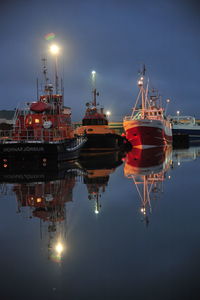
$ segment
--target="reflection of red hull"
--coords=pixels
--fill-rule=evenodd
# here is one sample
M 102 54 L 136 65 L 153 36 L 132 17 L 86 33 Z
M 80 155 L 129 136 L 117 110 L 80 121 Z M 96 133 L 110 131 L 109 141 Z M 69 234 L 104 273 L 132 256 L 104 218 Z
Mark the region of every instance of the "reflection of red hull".
M 132 120 L 128 121 L 124 121 L 124 126 L 126 133 L 126 137 L 134 147 L 145 149 L 153 147 L 162 147 L 172 143 L 172 134 L 170 126 L 167 121 L 153 120 Z
M 124 170 L 126 175 L 135 174 L 139 174 L 141 171 L 141 173 L 145 170 L 150 170 L 152 167 L 152 171 L 156 168 L 154 167 L 162 168 L 163 164 L 165 161 L 168 152 L 169 152 L 165 147 L 161 148 L 157 147 L 158 148 L 154 147 L 155 148 L 145 149 L 141 150 L 143 149 L 134 148 L 128 153 L 126 157 L 126 161 Z

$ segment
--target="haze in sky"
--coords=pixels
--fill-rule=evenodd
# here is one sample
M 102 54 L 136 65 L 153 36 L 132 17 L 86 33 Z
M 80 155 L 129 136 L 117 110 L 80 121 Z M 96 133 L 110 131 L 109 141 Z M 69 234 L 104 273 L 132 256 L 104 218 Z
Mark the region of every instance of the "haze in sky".
M 187 1 L 177 0 L 173 1 L 155 0 L 150 1 L 144 0 L 138 1 L 132 0 L 109 0 L 39 1 L 12 0 L 1 2 L 0 7 L 1 52 L 0 61 L 1 68 L 0 79 L 1 101 L 0 109 L 13 109 L 20 103 L 36 100 L 36 78 L 42 79 L 42 67 L 41 58 L 46 56 L 48 60 L 49 77 L 54 81 L 54 59 L 49 55 L 48 50 L 51 41 L 46 41 L 44 36 L 52 31 L 56 36 L 53 41 L 61 46 L 61 51 L 58 62 L 60 74 L 63 78 L 65 91 L 65 105 L 72 107 L 73 121 L 79 121 L 85 112 L 85 103 L 91 99 L 91 71 L 96 70 L 97 74 L 96 85 L 100 95 L 98 100 L 101 105 L 112 112 L 112 120 L 122 120 L 124 115 L 130 114 L 138 92 L 137 83 L 138 71 L 142 64 L 145 63 L 151 86 L 159 90 L 164 100 L 170 97 L 171 101 L 167 112 L 174 115 L 178 109 L 180 114 L 200 116 L 199 85 L 200 51 L 200 30 L 199 5 L 197 1 Z

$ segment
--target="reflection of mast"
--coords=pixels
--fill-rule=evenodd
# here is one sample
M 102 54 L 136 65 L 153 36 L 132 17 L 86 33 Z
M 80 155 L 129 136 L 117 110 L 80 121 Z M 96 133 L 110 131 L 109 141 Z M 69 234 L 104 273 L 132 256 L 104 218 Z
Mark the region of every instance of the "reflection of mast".
M 148 225 L 149 221 L 149 214 L 151 214 L 152 210 L 151 203 L 151 199 L 154 200 L 158 200 L 160 194 L 163 190 L 163 182 L 165 178 L 164 174 L 164 170 L 159 173 L 154 173 L 147 175 L 138 175 L 136 176 L 132 175 L 128 178 L 132 177 L 141 200 L 141 208 L 140 210 L 142 214 L 147 225 Z
M 103 193 L 104 193 L 109 180 L 109 175 L 114 171 L 113 169 L 109 170 L 103 169 L 105 170 L 89 170 L 87 174 L 87 175 L 84 176 L 84 184 L 86 184 L 88 192 L 88 198 L 89 200 L 93 200 L 95 203 L 95 211 L 94 209 L 95 214 L 98 214 L 100 212 L 101 206 L 100 200 L 102 192 Z
M 83 176 L 83 180 L 84 184 L 86 184 L 88 192 L 88 199 L 95 201 L 95 213 L 97 214 L 100 212 L 101 206 L 100 200 L 101 196 L 105 191 L 109 180 L 109 176 L 115 171 L 116 167 L 122 164 L 122 157 L 123 157 L 122 153 L 114 152 L 103 152 L 101 153 L 94 153 L 90 155 L 87 154 L 86 158 L 82 157 L 80 161 L 82 167 L 85 171 L 85 174 Z
M 163 190 L 163 183 L 165 179 L 165 174 L 170 165 L 171 148 L 162 149 L 158 148 L 152 148 L 144 150 L 138 149 L 134 149 L 129 153 L 127 155 L 125 162 L 124 173 L 126 177 L 131 178 L 134 182 L 141 201 L 141 208 L 140 210 L 144 218 L 146 225 L 148 225 L 149 221 L 149 216 L 152 211 L 151 200 L 158 200 L 160 194 Z

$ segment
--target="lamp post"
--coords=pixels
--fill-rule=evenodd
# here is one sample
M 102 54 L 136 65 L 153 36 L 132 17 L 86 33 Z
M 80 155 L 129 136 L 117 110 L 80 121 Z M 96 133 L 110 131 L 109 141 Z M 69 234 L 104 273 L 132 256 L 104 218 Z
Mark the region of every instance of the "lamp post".
M 50 46 L 50 52 L 55 58 L 55 84 L 56 94 L 58 94 L 58 89 L 59 85 L 58 80 L 58 55 L 60 51 L 60 47 L 59 49 L 58 45 L 54 44 Z
M 168 106 L 169 102 L 170 104 L 170 100 L 169 97 L 166 101 L 165 114 L 166 114 Z
M 92 77 L 92 82 L 93 88 L 96 88 L 96 72 L 94 69 L 91 73 Z
M 177 119 L 179 122 L 179 117 L 180 111 L 178 109 L 177 114 Z

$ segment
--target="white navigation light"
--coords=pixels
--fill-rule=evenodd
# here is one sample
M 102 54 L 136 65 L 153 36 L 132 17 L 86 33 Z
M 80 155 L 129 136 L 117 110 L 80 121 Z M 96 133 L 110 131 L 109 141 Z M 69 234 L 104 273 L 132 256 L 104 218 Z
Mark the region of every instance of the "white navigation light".
M 143 84 L 143 79 L 145 78 L 141 77 L 138 81 L 138 86 L 142 86 Z

